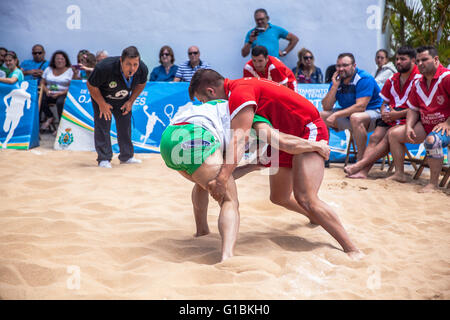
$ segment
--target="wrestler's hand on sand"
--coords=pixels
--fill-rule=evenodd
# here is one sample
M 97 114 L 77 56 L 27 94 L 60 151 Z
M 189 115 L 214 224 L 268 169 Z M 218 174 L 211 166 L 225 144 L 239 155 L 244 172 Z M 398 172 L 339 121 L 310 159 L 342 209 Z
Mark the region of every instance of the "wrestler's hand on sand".
M 207 187 L 208 191 L 211 195 L 219 204 L 222 203 L 224 197 L 226 192 L 226 187 L 225 183 L 221 182 L 220 180 L 214 179 L 208 183 Z
M 328 160 L 330 155 L 330 148 L 326 140 L 319 140 L 321 141 L 317 142 L 318 149 L 317 151 L 321 157 L 322 156 L 325 160 Z

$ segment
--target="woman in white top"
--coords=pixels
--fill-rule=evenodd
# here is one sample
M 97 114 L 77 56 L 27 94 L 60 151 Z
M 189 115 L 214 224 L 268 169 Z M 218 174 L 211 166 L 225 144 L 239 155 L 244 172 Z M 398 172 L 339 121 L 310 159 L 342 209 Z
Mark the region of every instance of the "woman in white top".
M 71 67 L 71 63 L 68 56 L 64 51 L 59 50 L 53 53 L 49 66 L 45 70 L 42 76 L 42 82 L 43 93 L 41 105 L 41 109 L 47 118 L 47 120 L 41 125 L 41 130 L 48 130 L 54 119 L 53 114 L 49 108 L 49 104 L 56 103 L 59 118 L 61 118 L 65 99 L 68 91 L 69 86 L 73 76 L 73 71 Z

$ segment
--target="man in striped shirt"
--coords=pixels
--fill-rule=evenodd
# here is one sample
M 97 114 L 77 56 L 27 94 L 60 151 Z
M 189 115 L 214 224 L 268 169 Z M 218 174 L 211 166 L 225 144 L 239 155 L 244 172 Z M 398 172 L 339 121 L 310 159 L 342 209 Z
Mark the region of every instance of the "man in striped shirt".
M 297 82 L 294 74 L 284 63 L 277 58 L 269 55 L 267 49 L 263 46 L 255 46 L 252 50 L 252 59 L 245 64 L 243 74 L 244 77 L 248 77 L 265 78 L 286 86 L 296 92 L 297 92 Z
M 210 69 L 210 65 L 206 62 L 200 59 L 200 52 L 198 46 L 191 46 L 188 50 L 188 54 L 189 60 L 185 61 L 184 63 L 180 64 L 175 76 L 174 82 L 190 82 L 193 75 L 199 69 Z

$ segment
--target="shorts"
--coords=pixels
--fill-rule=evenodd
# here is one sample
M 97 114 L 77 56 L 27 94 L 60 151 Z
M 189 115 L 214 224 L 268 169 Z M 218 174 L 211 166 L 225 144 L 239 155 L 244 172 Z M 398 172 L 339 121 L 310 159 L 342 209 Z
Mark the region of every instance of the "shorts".
M 381 127 L 392 127 L 398 125 L 402 125 L 406 123 L 406 118 L 399 119 L 395 121 L 387 123 L 385 122 L 380 118 L 376 120 L 376 127 L 380 126 Z M 393 109 L 396 111 L 403 111 L 406 109 L 399 107 Z
M 167 167 L 179 171 L 186 171 L 190 176 L 202 165 L 204 161 L 218 149 L 220 149 L 220 142 L 208 131 L 200 126 L 192 124 L 182 124 L 180 125 L 171 125 L 166 128 L 162 135 L 160 145 L 160 153 Z
M 373 110 L 367 110 L 364 112 L 369 115 L 370 119 L 370 123 L 367 131 L 370 132 L 374 130 L 376 126 L 376 121 L 381 118 L 381 111 L 380 109 L 377 109 Z M 349 117 L 344 117 L 346 118 L 339 118 L 336 120 L 337 124 L 337 129 L 334 130 L 336 131 L 340 131 L 347 130 L 345 129 L 351 130 L 351 125 Z M 342 109 L 333 109 L 332 111 L 333 113 L 340 110 Z
M 306 125 L 303 132 L 300 137 L 301 138 L 311 141 L 319 141 L 324 140 L 329 141 L 329 136 L 328 129 L 324 121 L 320 117 L 314 121 Z M 271 152 L 270 159 L 270 165 L 265 166 L 283 167 L 292 168 L 293 155 L 282 151 L 278 151 L 278 155 Z

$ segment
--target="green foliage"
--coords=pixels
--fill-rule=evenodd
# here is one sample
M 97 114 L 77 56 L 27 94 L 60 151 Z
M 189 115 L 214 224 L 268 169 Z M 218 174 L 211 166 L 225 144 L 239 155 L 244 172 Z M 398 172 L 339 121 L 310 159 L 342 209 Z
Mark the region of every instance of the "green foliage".
M 390 41 L 390 46 L 395 52 L 400 46 L 407 45 L 414 47 L 426 45 L 434 45 L 438 50 L 441 62 L 445 67 L 449 63 L 450 55 L 450 48 L 449 44 L 450 32 L 450 0 L 386 0 L 383 21 L 383 32 L 385 32 L 389 24 L 392 34 Z

